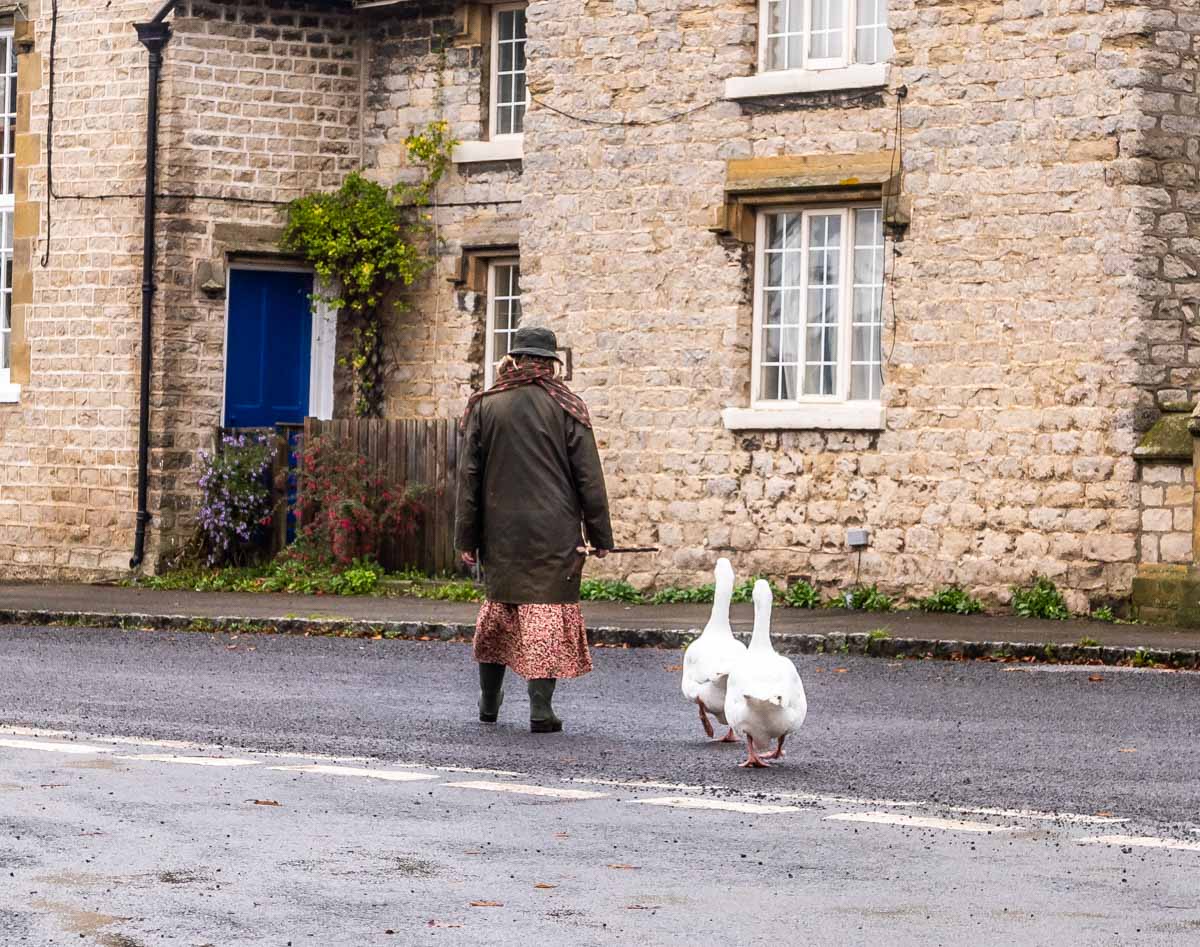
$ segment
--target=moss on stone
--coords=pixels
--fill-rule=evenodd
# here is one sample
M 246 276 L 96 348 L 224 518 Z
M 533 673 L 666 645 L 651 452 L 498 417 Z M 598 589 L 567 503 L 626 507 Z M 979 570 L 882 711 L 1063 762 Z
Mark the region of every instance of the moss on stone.
M 1193 437 L 1188 428 L 1190 414 L 1179 412 L 1163 413 L 1159 419 L 1143 437 L 1134 451 L 1134 458 L 1145 461 L 1176 461 L 1191 462 L 1193 455 Z

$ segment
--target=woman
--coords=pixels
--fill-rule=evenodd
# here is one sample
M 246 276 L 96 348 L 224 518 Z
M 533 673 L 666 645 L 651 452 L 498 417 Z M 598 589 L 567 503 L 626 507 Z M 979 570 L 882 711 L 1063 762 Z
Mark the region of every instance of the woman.
M 466 565 L 482 564 L 487 595 L 477 623 L 474 650 L 480 677 L 479 718 L 486 723 L 497 721 L 506 666 L 528 680 L 531 732 L 559 732 L 563 725 L 551 706 L 557 678 L 575 678 L 590 672 L 592 666 L 578 597 L 584 558 L 578 550 L 584 539 L 600 559 L 614 546 L 603 473 L 586 405 L 557 376 L 557 341 L 553 331 L 527 326 L 516 332 L 494 387 L 471 398 L 464 420 L 464 445 L 459 467 L 456 545 Z

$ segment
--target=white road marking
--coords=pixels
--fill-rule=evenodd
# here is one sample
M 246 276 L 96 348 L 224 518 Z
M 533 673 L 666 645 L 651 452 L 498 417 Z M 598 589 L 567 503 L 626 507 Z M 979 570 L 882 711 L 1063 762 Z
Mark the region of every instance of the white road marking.
M 1073 840 L 1079 844 L 1098 844 L 1137 847 L 1158 848 L 1200 852 L 1200 842 L 1152 837 L 1146 837 L 1123 835 L 1106 835 L 1093 837 L 1083 837 Z
M 1072 813 L 1056 813 L 1037 810 L 982 807 L 951 806 L 933 802 L 909 801 L 793 793 L 778 793 L 779 798 L 824 805 L 881 807 L 886 808 L 924 808 L 944 812 L 972 815 L 984 815 L 1040 821 L 1048 821 L 1079 824 L 1119 824 L 1129 821 L 1123 818 Z
M 780 798 L 821 805 L 844 806 L 857 806 L 899 808 L 918 808 L 931 805 L 924 802 L 869 798 L 847 797 L 847 796 L 784 792 L 776 794 Z
M 651 781 L 626 781 L 598 778 L 570 777 L 562 781 L 585 785 L 602 785 L 620 788 L 665 790 L 691 792 L 701 792 L 706 787 L 690 786 L 691 785 Z M 727 788 L 729 787 L 711 786 L 707 789 L 722 791 L 734 791 Z
M 269 767 L 274 771 L 360 777 L 399 782 L 412 781 L 434 780 L 440 778 L 434 775 L 410 771 L 381 770 L 325 765 L 307 765 L 305 766 L 285 766 Z
M 212 745 L 186 741 L 150 739 L 43 729 L 14 726 L 0 726 L 0 734 L 58 739 L 69 739 L 83 735 L 89 739 L 118 746 L 128 746 L 187 751 L 193 753 L 211 753 L 219 750 Z M 252 748 L 243 748 L 245 753 L 261 755 L 281 760 L 316 761 L 335 764 L 377 763 L 377 759 L 365 756 L 335 756 L 326 754 L 291 752 Z M 529 777 L 524 773 L 484 768 L 448 766 L 431 766 L 426 764 L 400 761 L 393 761 L 387 765 L 402 768 L 421 768 L 433 771 L 514 777 Z M 99 752 L 114 752 L 113 747 Z
M 238 767 L 260 765 L 255 761 L 233 758 L 211 757 L 198 757 L 167 755 L 124 755 L 116 757 L 120 760 L 173 763 L 191 765 L 219 767 Z
M 1119 824 L 1129 821 L 1123 818 L 1072 813 L 1055 813 L 1036 810 L 948 806 L 931 801 L 883 799 L 807 793 L 776 793 L 773 797 L 782 800 L 833 807 L 860 807 L 892 809 L 922 809 L 940 812 L 1087 825 Z M 36 738 L 32 740 L 0 740 L 0 746 L 82 754 L 114 752 L 119 745 L 183 751 L 193 754 L 221 752 L 219 747 L 186 741 L 158 740 L 14 726 L 0 726 L 0 735 Z M 599 778 L 573 777 L 561 781 L 575 784 L 607 786 L 637 790 L 655 790 L 699 796 L 713 790 L 735 793 L 740 790 L 726 786 L 697 786 L 649 780 L 629 781 Z M 308 765 L 350 766 L 379 763 L 375 758 L 356 756 L 335 756 L 313 753 L 282 752 L 244 748 L 245 753 L 277 760 L 296 760 Z M 494 769 L 434 765 L 399 761 L 386 763 L 391 769 L 418 769 L 427 771 L 530 779 L 532 774 Z M 79 737 L 112 746 L 37 742 L 37 738 L 48 740 L 68 740 Z M 1044 666 L 1050 668 L 1066 670 L 1072 666 Z M 1095 671 L 1090 667 L 1079 667 L 1080 671 Z M 159 757 L 134 757 L 153 760 Z M 165 757 L 176 763 L 177 757 Z M 248 760 L 237 765 L 250 765 Z
M 914 816 L 881 812 L 838 814 L 826 817 L 826 821 L 840 821 L 895 825 L 904 827 L 923 828 L 952 831 L 984 833 L 1013 831 L 1016 826 L 997 826 L 984 823 L 962 820 L 950 820 L 931 817 Z
M 484 781 L 466 781 L 462 782 L 445 783 L 448 787 L 554 798 L 579 800 L 607 798 L 608 794 L 604 793 L 562 788 L 554 788 L 530 785 Z
M 81 755 L 90 755 L 113 752 L 112 748 L 99 747 L 85 744 L 69 743 L 54 743 L 31 740 L 0 739 L 0 747 Z
M 778 814 L 803 811 L 800 807 L 738 802 L 732 800 L 697 797 L 675 796 L 631 801 L 637 804 L 650 805 L 686 809 L 721 810 L 749 814 Z
M 527 773 L 483 768 L 444 766 L 426 766 L 425 768 L 440 772 L 498 776 L 519 778 L 520 777 L 529 777 Z M 423 764 L 395 764 L 394 765 L 420 766 Z
M 1034 810 L 993 808 L 989 807 L 938 807 L 940 811 L 1023 819 L 1041 821 L 1048 821 L 1078 824 L 1092 824 L 1101 825 L 1126 823 L 1129 819 L 1106 816 L 1046 812 Z
M 1136 667 L 1125 665 L 1110 665 L 1033 664 L 1020 666 L 1001 666 L 1000 671 L 1006 673 L 1081 673 L 1106 675 L 1110 674 L 1196 674 L 1197 670 L 1190 668 L 1166 668 Z

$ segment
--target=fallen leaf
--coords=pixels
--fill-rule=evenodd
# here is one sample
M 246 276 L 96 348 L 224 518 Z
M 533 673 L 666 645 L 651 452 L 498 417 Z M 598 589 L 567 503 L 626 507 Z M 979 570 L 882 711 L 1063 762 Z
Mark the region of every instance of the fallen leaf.
M 484 853 L 479 850 L 468 850 L 463 853 L 469 855 L 481 855 Z
M 471 907 L 504 907 L 503 903 L 492 901 L 473 901 L 469 903 Z
M 273 800 L 260 800 L 256 799 L 254 800 L 247 800 L 253 802 L 253 804 L 258 806 L 281 807 L 281 803 Z
M 616 863 L 618 864 L 610 864 L 606 866 L 611 869 L 624 870 L 638 870 L 638 866 Z
M 835 668 L 833 673 L 841 674 L 848 673 L 848 668 Z
M 553 836 L 557 839 L 566 839 L 570 837 L 567 832 L 558 832 Z
M 679 672 L 683 670 L 683 665 L 669 665 L 665 667 L 666 671 L 671 672 Z
M 1120 748 L 1119 751 L 1121 753 L 1136 753 L 1138 749 L 1134 748 Z
M 1101 682 L 1105 680 L 1103 676 L 1098 674 L 1094 674 L 1089 676 L 1087 680 L 1090 682 Z
M 538 883 L 534 885 L 534 889 L 544 890 L 548 890 L 557 888 L 559 886 L 556 884 L 544 883 Z
M 1113 813 L 1109 811 L 1101 811 L 1096 813 L 1097 816 L 1102 817 L 1109 818 L 1113 817 Z

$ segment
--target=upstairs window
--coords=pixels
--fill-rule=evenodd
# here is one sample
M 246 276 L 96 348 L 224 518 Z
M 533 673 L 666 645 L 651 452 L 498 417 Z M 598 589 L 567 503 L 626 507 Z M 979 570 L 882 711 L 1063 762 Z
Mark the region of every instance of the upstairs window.
M 863 65 L 885 63 L 893 52 L 891 33 L 887 26 L 887 0 L 761 0 L 760 51 L 760 70 L 764 72 L 801 69 L 812 70 L 843 68 L 857 64 Z
M 495 7 L 492 25 L 491 132 L 492 138 L 523 134 L 525 116 L 528 105 L 528 92 L 526 78 L 526 9 L 524 4 L 508 4 Z

